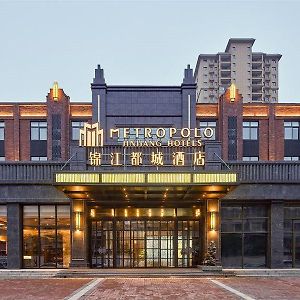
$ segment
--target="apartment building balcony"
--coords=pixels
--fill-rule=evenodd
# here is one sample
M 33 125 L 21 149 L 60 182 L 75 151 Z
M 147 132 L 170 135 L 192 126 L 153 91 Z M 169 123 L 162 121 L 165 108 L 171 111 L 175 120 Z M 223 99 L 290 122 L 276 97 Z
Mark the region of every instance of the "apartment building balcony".
M 220 69 L 222 72 L 223 70 L 226 71 L 231 69 L 231 64 L 221 64 Z
M 262 78 L 262 70 L 252 70 L 252 78 Z
M 254 101 L 258 101 L 256 102 L 262 101 L 262 95 L 263 97 L 262 92 L 252 92 L 252 100 Z
M 229 54 L 225 55 L 220 55 L 220 62 L 222 63 L 226 63 L 227 62 L 231 63 L 231 55 Z
M 252 78 L 252 85 L 263 85 L 263 82 L 262 78 Z
M 231 78 L 221 78 L 220 83 L 222 86 L 226 87 L 230 85 L 231 83 Z
M 262 63 L 252 63 L 252 70 L 262 70 L 263 68 L 262 67 Z
M 221 70 L 220 73 L 220 77 L 223 78 L 231 78 L 231 70 Z

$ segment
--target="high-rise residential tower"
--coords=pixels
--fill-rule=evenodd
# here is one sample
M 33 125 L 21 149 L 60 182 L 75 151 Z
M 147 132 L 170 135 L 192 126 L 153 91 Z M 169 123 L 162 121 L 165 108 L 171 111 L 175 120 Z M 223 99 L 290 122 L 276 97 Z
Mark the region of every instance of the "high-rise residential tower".
M 197 102 L 208 103 L 213 103 L 218 101 L 219 97 L 230 84 L 234 83 L 242 94 L 244 102 L 278 102 L 278 67 L 281 54 L 269 54 L 261 52 L 253 52 L 252 49 L 255 39 L 251 38 L 230 38 L 224 52 L 220 52 L 216 54 L 200 54 L 198 58 L 194 75 L 197 86 Z

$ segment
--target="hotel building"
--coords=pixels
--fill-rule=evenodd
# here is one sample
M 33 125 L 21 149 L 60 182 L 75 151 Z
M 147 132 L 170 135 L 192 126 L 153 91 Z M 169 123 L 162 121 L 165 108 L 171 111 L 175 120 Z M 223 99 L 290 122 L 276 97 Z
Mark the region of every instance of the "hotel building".
M 115 86 L 106 84 L 103 69 L 98 65 L 92 85 L 92 101 L 74 102 L 56 82 L 46 97 L 46 102 L 32 103 L 0 103 L 0 263 L 2 268 L 136 268 L 195 267 L 201 264 L 209 243 L 213 240 L 217 247 L 218 264 L 226 268 L 291 268 L 300 266 L 300 140 L 299 136 L 300 104 L 266 103 L 246 103 L 237 83 L 233 84 L 213 103 L 197 103 L 196 98 L 197 87 L 192 69 L 188 66 L 181 84 L 177 86 Z

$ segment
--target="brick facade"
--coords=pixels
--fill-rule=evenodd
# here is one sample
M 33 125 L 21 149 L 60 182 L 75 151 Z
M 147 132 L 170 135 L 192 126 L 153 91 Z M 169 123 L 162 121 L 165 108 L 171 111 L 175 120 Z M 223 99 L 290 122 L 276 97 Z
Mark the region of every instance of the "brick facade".
M 213 104 L 197 103 L 193 113 L 191 114 L 192 124 L 195 117 L 198 121 L 205 120 L 216 120 L 217 124 L 217 135 L 222 143 L 222 158 L 228 161 L 228 117 L 237 117 L 237 160 L 242 160 L 243 156 L 243 121 L 259 121 L 259 130 L 258 134 L 259 148 L 259 160 L 264 161 L 276 161 L 283 160 L 284 156 L 284 120 L 300 120 L 300 104 L 292 104 L 274 103 L 270 104 L 262 103 L 243 103 L 242 96 L 238 92 L 235 101 L 230 101 L 229 90 L 219 98 L 219 103 Z M 6 160 L 11 161 L 26 161 L 30 160 L 30 121 L 46 121 L 48 125 L 48 130 L 47 153 L 48 160 L 52 160 L 52 115 L 60 115 L 61 125 L 60 139 L 61 145 L 61 156 L 60 160 L 64 161 L 69 159 L 70 155 L 71 135 L 72 130 L 71 125 L 71 121 L 91 121 L 93 116 L 92 103 L 71 103 L 69 98 L 62 89 L 59 89 L 59 97 L 56 102 L 52 96 L 53 90 L 51 89 L 46 98 L 46 103 L 0 103 L 0 121 L 5 121 L 5 152 Z M 102 88 L 106 90 L 101 99 L 102 105 L 106 101 L 111 101 L 108 93 L 115 95 L 117 88 L 111 88 L 104 85 L 98 90 Z M 168 106 L 164 110 L 163 115 L 166 115 L 168 109 L 170 113 L 176 108 Z M 179 88 L 168 88 L 174 93 L 180 92 Z M 114 102 L 116 102 L 118 97 L 122 97 L 122 92 L 117 92 Z M 177 126 L 186 126 L 186 124 L 179 122 L 175 122 Z M 103 126 L 108 125 L 112 125 L 108 118 Z M 160 94 L 155 92 L 152 96 L 159 98 Z M 194 91 L 192 86 L 189 92 L 193 95 Z M 174 121 L 174 116 L 172 121 L 166 121 L 169 125 Z M 110 114 L 113 118 L 117 111 Z M 143 118 L 146 118 L 149 109 Z M 178 101 L 183 101 L 179 96 Z M 129 107 L 124 106 L 124 111 Z M 101 118 L 107 118 L 104 114 Z M 138 111 L 139 115 L 144 113 Z M 124 117 L 128 115 L 127 112 Z

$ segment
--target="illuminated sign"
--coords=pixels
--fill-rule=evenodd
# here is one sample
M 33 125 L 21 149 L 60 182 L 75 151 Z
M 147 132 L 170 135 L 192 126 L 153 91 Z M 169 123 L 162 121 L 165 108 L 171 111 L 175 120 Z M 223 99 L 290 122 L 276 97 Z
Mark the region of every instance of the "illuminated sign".
M 79 145 L 88 149 L 88 161 L 91 166 L 102 166 L 104 155 L 109 155 L 111 166 L 124 166 L 125 154 L 127 159 L 127 164 L 134 166 L 152 166 L 159 167 L 168 165 L 185 167 L 189 161 L 189 166 L 204 166 L 205 162 L 205 157 L 204 146 L 202 140 L 203 138 L 208 139 L 214 136 L 214 129 L 208 127 L 203 129 L 195 128 L 184 128 L 180 129 L 174 128 L 124 128 L 110 129 L 108 138 L 113 142 L 109 144 L 115 144 L 122 145 L 121 151 L 115 151 L 108 154 L 104 154 L 101 150 L 104 145 L 104 131 L 100 127 L 99 123 L 89 124 L 85 122 L 84 128 L 80 130 L 80 136 Z M 192 151 L 186 151 L 186 148 L 192 149 Z M 173 150 L 171 151 L 162 151 L 167 149 Z M 129 151 L 123 152 L 128 147 Z M 146 153 L 146 149 L 151 150 Z
M 100 129 L 99 123 L 89 124 L 90 123 L 85 123 L 83 129 L 80 129 L 80 133 L 79 146 L 90 147 L 102 147 L 103 145 L 103 129 Z
M 110 184 L 118 185 L 131 184 L 139 184 L 143 185 L 147 184 L 176 184 L 174 185 L 183 184 L 204 185 L 217 184 L 236 184 L 238 180 L 237 174 L 232 172 L 218 172 L 184 173 L 168 173 L 160 172 L 152 173 L 154 172 L 146 173 L 105 173 L 89 172 L 85 173 L 81 172 L 78 173 L 74 172 L 59 172 L 55 174 L 55 184 L 95 184 L 97 185 L 101 184 L 105 185 Z

